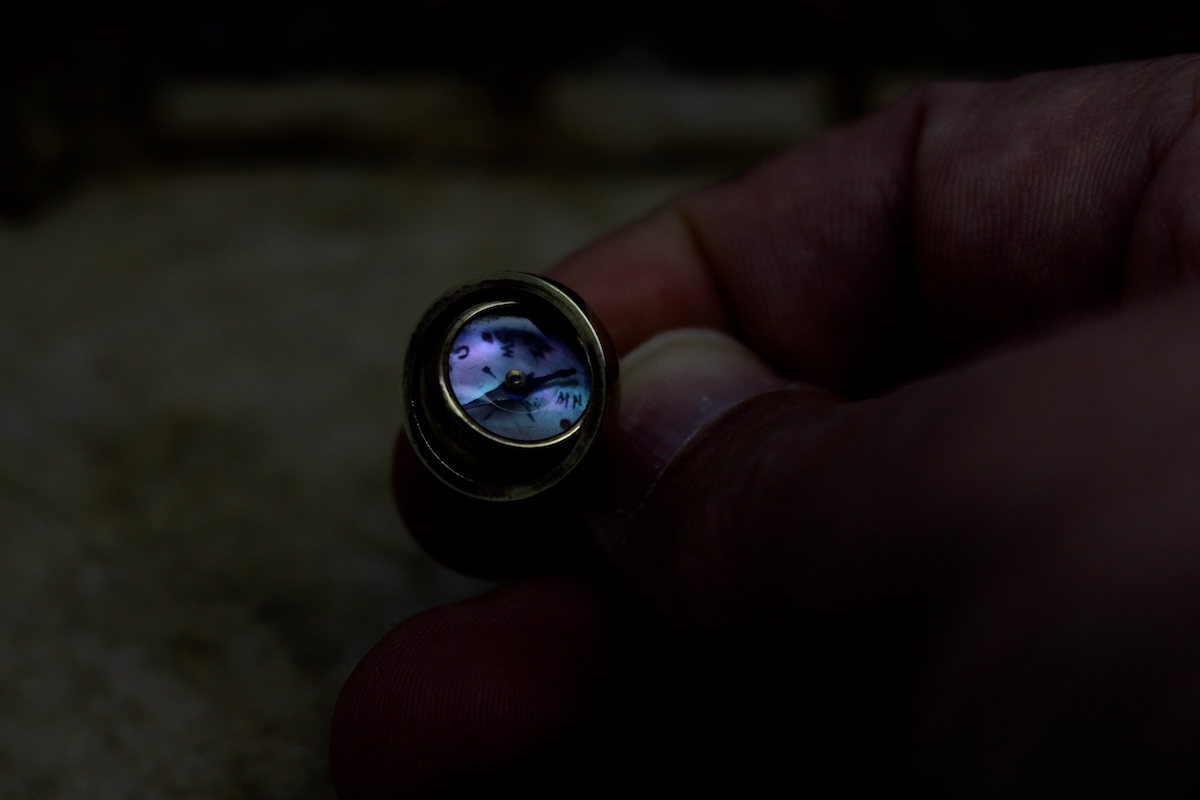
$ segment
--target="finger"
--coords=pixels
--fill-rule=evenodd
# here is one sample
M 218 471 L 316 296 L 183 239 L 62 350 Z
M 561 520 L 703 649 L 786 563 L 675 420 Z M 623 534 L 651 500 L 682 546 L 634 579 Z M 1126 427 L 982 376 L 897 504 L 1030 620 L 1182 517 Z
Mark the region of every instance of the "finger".
M 1193 677 L 1200 666 L 1200 598 L 1195 589 L 1200 573 L 1200 416 L 1200 297 L 1190 294 L 1135 309 L 863 403 L 815 405 L 811 390 L 790 389 L 759 395 L 725 413 L 686 442 L 638 509 L 597 516 L 593 529 L 621 575 L 682 636 L 704 651 L 736 651 L 750 664 L 766 664 L 823 693 L 794 700 L 810 724 L 818 728 L 868 716 L 909 748 L 926 793 L 973 797 L 992 790 L 1008 797 L 1067 780 L 1101 796 L 1127 796 L 1140 779 L 1175 789 L 1191 785 L 1194 747 L 1200 743 L 1200 699 Z M 644 409 L 671 408 L 670 384 L 661 384 L 659 401 L 643 401 Z
M 1036 75 L 996 84 L 934 84 L 878 115 L 816 138 L 736 180 L 684 199 L 569 259 L 553 274 L 579 291 L 607 322 L 621 352 L 670 327 L 697 326 L 732 331 L 782 373 L 853 394 L 874 390 L 930 368 L 932 361 L 1117 300 L 1125 286 L 1168 286 L 1196 269 L 1200 133 L 1193 109 L 1197 59 L 1182 58 Z
M 520 793 L 522 797 L 613 796 L 634 782 L 648 792 L 705 794 L 725 785 L 731 794 L 754 787 L 766 791 L 778 774 L 762 768 L 748 774 L 744 765 L 768 760 L 793 769 L 817 767 L 812 751 L 798 755 L 770 729 L 757 729 L 756 708 L 743 706 L 752 693 L 744 690 L 727 698 L 712 688 L 735 675 L 729 669 L 714 669 L 675 650 L 659 629 L 647 625 L 643 615 L 629 615 L 603 591 L 581 579 L 559 575 L 518 582 L 471 601 L 421 614 L 397 626 L 357 667 L 339 696 L 331 731 L 331 769 L 340 800 L 471 796 L 481 792 Z M 743 730 L 735 742 L 724 737 L 732 729 Z
M 472 601 L 419 614 L 398 626 L 357 666 L 340 695 L 332 727 L 331 760 L 338 796 L 343 799 L 452 796 L 506 786 L 523 786 L 528 796 L 541 796 L 558 781 L 571 782 L 572 749 L 581 746 L 585 722 L 596 717 L 613 690 L 615 648 L 611 612 L 598 591 L 578 578 L 540 578 L 514 584 Z
M 783 380 L 756 355 L 731 336 L 704 329 L 683 329 L 659 334 L 627 356 L 623 366 L 623 407 L 609 442 L 593 472 L 589 502 L 607 508 L 634 510 L 684 443 L 704 425 L 727 410 L 754 396 L 799 384 Z M 813 389 L 812 393 L 822 404 L 836 401 L 826 393 Z

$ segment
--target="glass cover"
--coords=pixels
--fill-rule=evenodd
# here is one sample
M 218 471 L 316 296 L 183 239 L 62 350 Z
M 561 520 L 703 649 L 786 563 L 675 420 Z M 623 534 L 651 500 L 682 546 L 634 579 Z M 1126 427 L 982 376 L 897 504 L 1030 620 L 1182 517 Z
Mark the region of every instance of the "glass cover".
M 570 430 L 583 414 L 590 400 L 592 381 L 584 359 L 571 345 L 544 332 L 528 317 L 502 313 L 483 315 L 470 320 L 458 330 L 450 347 L 447 375 L 451 391 L 466 414 L 484 429 L 498 436 L 515 441 L 534 442 L 552 438 Z

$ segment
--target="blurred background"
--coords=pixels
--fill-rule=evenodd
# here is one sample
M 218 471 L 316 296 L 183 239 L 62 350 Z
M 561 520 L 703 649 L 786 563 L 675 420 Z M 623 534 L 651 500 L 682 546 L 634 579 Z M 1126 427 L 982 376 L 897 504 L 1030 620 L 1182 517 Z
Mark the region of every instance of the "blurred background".
M 326 729 L 340 683 L 367 649 L 405 615 L 486 588 L 433 566 L 406 537 L 387 492 L 389 450 L 398 424 L 399 368 L 410 327 L 437 293 L 471 275 L 502 269 L 541 271 L 575 248 L 682 192 L 734 174 L 775 150 L 882 106 L 915 85 L 940 77 L 995 79 L 1023 72 L 1195 50 L 1200 39 L 1200 5 L 1164 3 L 1078 7 L 1062 2 L 892 4 L 859 0 L 693 6 L 627 2 L 574 6 L 451 0 L 411 0 L 388 5 L 300 3 L 272 14 L 231 5 L 121 6 L 78 12 L 33 10 L 0 29 L 0 798 L 330 798 Z

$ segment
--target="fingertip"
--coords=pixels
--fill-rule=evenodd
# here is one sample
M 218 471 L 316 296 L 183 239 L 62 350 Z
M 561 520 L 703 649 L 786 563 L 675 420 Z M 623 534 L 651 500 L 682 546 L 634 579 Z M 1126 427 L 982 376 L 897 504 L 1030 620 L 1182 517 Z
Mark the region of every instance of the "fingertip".
M 712 329 L 682 329 L 659 334 L 628 355 L 623 363 L 621 411 L 607 453 L 608 498 L 619 512 L 635 508 L 676 453 L 706 423 L 747 398 L 784 387 L 789 384 L 738 340 Z
M 769 609 L 742 601 L 775 585 L 793 554 L 789 548 L 799 539 L 790 539 L 816 471 L 837 427 L 840 398 L 827 391 L 807 386 L 792 386 L 756 394 L 726 408 L 688 437 L 654 480 L 635 508 L 598 507 L 590 519 L 592 538 L 620 578 L 674 630 L 690 641 L 692 633 L 716 640 L 731 632 L 722 628 L 735 622 L 751 624 L 758 618 L 770 619 Z
M 338 796 L 343 799 L 444 796 L 505 785 L 546 786 L 548 781 L 571 781 L 561 768 L 572 762 L 571 747 L 586 732 L 588 721 L 611 687 L 614 644 L 610 613 L 599 590 L 577 577 L 558 576 L 533 579 L 505 587 L 475 600 L 422 613 L 397 626 L 354 670 L 338 699 L 331 731 L 331 767 Z

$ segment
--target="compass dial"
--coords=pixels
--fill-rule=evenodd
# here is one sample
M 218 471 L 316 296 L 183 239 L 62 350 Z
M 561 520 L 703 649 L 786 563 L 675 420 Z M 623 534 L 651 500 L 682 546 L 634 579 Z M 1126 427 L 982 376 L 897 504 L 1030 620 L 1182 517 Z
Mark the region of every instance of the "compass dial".
M 522 442 L 539 442 L 563 435 L 576 425 L 587 409 L 592 395 L 592 380 L 584 357 L 570 344 L 544 331 L 528 317 L 501 312 L 484 314 L 470 319 L 455 332 L 449 346 L 446 365 L 448 385 L 461 408 L 473 422 L 488 432 L 504 439 Z
M 539 276 L 519 273 L 500 273 L 483 277 L 445 293 L 422 317 L 412 336 L 405 360 L 403 390 L 405 431 L 418 457 L 444 483 L 473 498 L 496 501 L 518 501 L 555 487 L 579 466 L 616 412 L 618 366 L 612 344 L 601 323 L 579 297 L 565 287 Z

